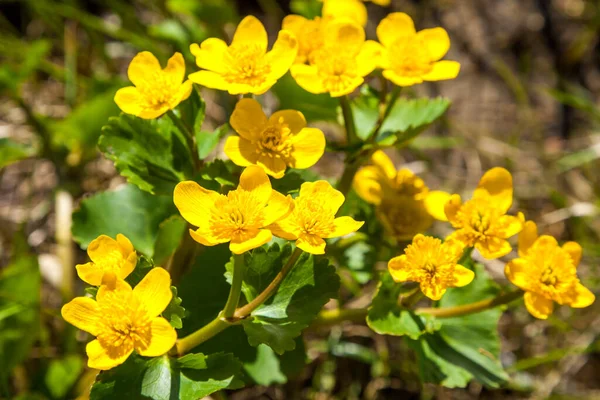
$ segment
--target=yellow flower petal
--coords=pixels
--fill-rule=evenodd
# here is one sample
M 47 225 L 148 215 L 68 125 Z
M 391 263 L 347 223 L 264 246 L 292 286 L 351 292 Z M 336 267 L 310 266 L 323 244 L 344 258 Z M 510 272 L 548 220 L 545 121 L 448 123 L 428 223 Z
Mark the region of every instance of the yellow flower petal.
M 133 289 L 133 293 L 145 307 L 149 316 L 154 317 L 163 312 L 170 302 L 172 298 L 170 274 L 164 269 L 160 267 L 155 267 L 149 271 L 139 284 Z
M 256 46 L 266 52 L 268 41 L 267 33 L 263 25 L 256 17 L 249 15 L 244 18 L 239 24 L 235 32 L 231 45 L 232 47 L 245 46 Z
M 177 52 L 168 60 L 166 68 L 164 70 L 165 75 L 173 82 L 178 84 L 183 82 L 185 77 L 185 61 L 181 53 Z
M 319 75 L 318 67 L 312 65 L 296 64 L 291 67 L 290 71 L 292 76 L 295 80 L 297 84 L 305 90 L 311 93 L 315 94 L 319 94 L 327 92 L 323 84 L 323 81 Z
M 98 303 L 90 298 L 84 297 L 76 297 L 68 303 L 63 306 L 61 310 L 61 315 L 65 320 L 79 329 L 86 331 L 95 336 L 99 333 L 99 321 L 102 317 Z
M 201 45 L 195 44 L 190 45 L 190 51 L 195 57 L 197 66 L 206 70 L 223 73 L 228 69 L 224 59 L 228 46 L 223 40 L 216 38 L 208 38 L 201 43 Z
M 245 167 L 251 165 L 255 165 L 258 159 L 259 155 L 257 148 L 253 143 L 248 140 L 238 136 L 231 136 L 226 139 L 223 151 L 230 158 L 232 162 L 239 166 Z
M 424 281 L 420 283 L 420 288 L 424 295 L 432 300 L 436 301 L 441 299 L 441 297 L 445 294 L 446 290 L 447 289 Z
M 274 223 L 267 226 L 267 227 L 272 233 L 274 235 L 281 238 L 292 241 L 293 240 L 297 240 L 301 232 L 299 228 L 295 223 L 294 225 L 292 219 L 289 216 Z
M 363 84 L 364 80 L 362 77 L 358 77 L 351 78 L 343 85 L 339 85 L 339 87 L 332 89 L 329 93 L 331 97 L 338 97 L 350 94 L 356 90 L 359 86 Z
M 122 347 L 106 349 L 100 343 L 97 339 L 88 343 L 86 347 L 86 351 L 88 358 L 88 367 L 100 370 L 109 370 L 125 362 L 133 351 L 133 348 L 127 350 Z
M 421 79 L 425 81 L 436 81 L 452 79 L 456 78 L 458 76 L 460 69 L 460 64 L 455 61 L 442 60 L 434 63 L 432 70 L 425 74 L 421 76 Z
M 266 205 L 272 193 L 272 187 L 269 179 L 265 172 L 261 167 L 255 166 L 248 166 L 241 174 L 238 188 L 247 191 L 252 192 L 255 197 L 259 199 L 260 202 Z
M 98 286 L 101 284 L 103 275 L 105 271 L 101 268 L 97 266 L 92 262 L 87 262 L 89 263 L 76 265 L 77 274 L 81 280 L 93 286 Z
M 513 182 L 511 173 L 503 168 L 497 167 L 489 170 L 482 177 L 474 193 L 473 198 L 478 198 L 486 195 L 486 193 L 490 195 L 495 206 L 499 208 L 504 214 L 511 208 L 513 197 Z
M 407 261 L 407 256 L 405 254 L 392 258 L 388 263 L 388 270 L 395 282 L 404 282 L 408 281 L 410 276 L 409 271 L 410 267 Z
M 215 245 L 228 242 L 231 238 L 216 238 L 213 234 L 206 230 L 199 229 L 194 231 L 195 230 L 190 229 L 189 232 L 192 238 L 197 242 L 205 246 L 215 246 Z
M 412 85 L 423 83 L 423 78 L 414 76 L 412 77 L 407 77 L 398 75 L 397 73 L 391 70 L 383 70 L 383 76 L 387 79 L 398 86 L 405 87 L 414 86 Z
M 234 93 L 230 90 L 231 84 L 225 80 L 225 78 L 220 74 L 216 72 L 205 70 L 200 71 L 188 75 L 188 79 L 193 82 L 205 87 L 218 90 L 228 91 L 232 94 L 239 94 L 244 92 L 238 91 Z
M 277 191 L 273 190 L 270 198 L 266 208 L 264 212 L 265 216 L 263 223 L 264 227 L 270 225 L 286 217 L 293 209 L 294 204 L 291 196 L 285 196 Z
M 358 24 L 345 19 L 338 19 L 327 26 L 324 40 L 327 45 L 339 46 L 350 54 L 357 54 L 365 41 L 365 33 L 363 28 Z
M 157 317 L 152 320 L 151 325 L 151 334 L 149 346 L 145 348 L 136 348 L 136 350 L 140 355 L 148 357 L 156 357 L 167 353 L 174 345 L 177 339 L 177 334 L 175 330 L 165 318 Z
M 136 87 L 130 86 L 118 90 L 115 95 L 114 100 L 118 107 L 125 113 L 133 115 L 137 115 L 141 114 L 144 109 L 146 105 L 146 101 L 144 97 Z
M 129 239 L 124 235 L 119 233 L 116 237 L 116 240 L 119 245 L 124 253 L 122 254 L 129 254 L 134 251 L 134 249 L 133 245 Z
M 360 51 L 356 57 L 357 67 L 357 74 L 364 77 L 372 72 L 379 64 L 384 52 L 383 48 L 380 44 L 376 42 L 371 40 L 366 40 L 362 46 Z
M 518 237 L 518 252 L 520 257 L 524 257 L 529 249 L 534 243 L 538 239 L 538 234 L 537 225 L 532 221 L 528 221 L 524 224 L 523 228 Z
M 144 51 L 137 54 L 130 63 L 127 71 L 129 80 L 137 87 L 151 86 L 157 74 L 161 73 L 162 71 L 160 64 L 156 57 L 150 52 Z
M 261 246 L 269 242 L 272 238 L 272 234 L 270 230 L 264 229 L 248 232 L 241 237 L 236 237 L 232 238 L 231 242 L 229 247 L 231 252 L 235 254 L 241 254 L 245 252 Z
M 248 140 L 258 140 L 267 126 L 268 120 L 262 109 L 262 106 L 256 100 L 248 98 L 243 98 L 237 103 L 233 112 L 230 118 L 230 123 L 233 129 L 244 138 Z
M 276 179 L 280 179 L 284 176 L 287 166 L 285 162 L 282 158 L 278 157 L 274 157 L 269 155 L 259 155 L 256 165 L 260 166 L 266 173 Z
M 367 22 L 367 10 L 363 3 L 359 0 L 325 0 L 322 9 L 322 16 L 327 18 L 338 19 L 349 19 L 364 27 Z
M 213 191 L 205 189 L 195 182 L 191 181 L 185 181 L 177 184 L 174 190 L 174 203 L 185 220 L 195 226 L 202 227 L 208 225 L 209 218 L 215 202 L 221 195 Z
M 379 167 L 386 177 L 391 181 L 395 180 L 396 174 L 397 176 L 397 171 L 394 165 L 391 160 L 386 153 L 381 150 L 377 150 L 371 157 L 371 161 L 375 166 Z
M 301 234 L 296 242 L 296 246 L 302 250 L 311 254 L 319 255 L 320 254 L 324 254 L 326 245 L 325 241 L 321 238 L 315 235 Z
M 432 191 L 427 194 L 424 200 L 424 204 L 429 214 L 436 219 L 442 221 L 448 221 L 445 211 L 445 207 L 446 203 L 450 200 L 451 196 L 449 193 L 442 191 Z
M 192 82 L 188 80 L 186 80 L 186 81 L 182 83 L 177 92 L 173 97 L 169 105 L 171 109 L 174 109 L 180 103 L 185 100 L 191 95 L 192 89 Z
M 575 294 L 574 299 L 569 305 L 570 307 L 577 308 L 582 308 L 590 306 L 595 300 L 595 295 L 588 289 L 580 283 L 577 283 L 575 287 Z
M 547 319 L 552 312 L 554 307 L 552 300 L 546 298 L 541 295 L 535 293 L 529 292 L 524 293 L 524 299 L 525 305 L 530 314 L 539 319 Z
M 335 218 L 333 222 L 334 226 L 334 230 L 323 238 L 332 238 L 344 236 L 357 231 L 361 228 L 364 223 L 363 221 L 357 221 L 352 218 L 347 216 Z
M 316 128 L 304 128 L 292 138 L 293 149 L 291 152 L 289 162 L 292 168 L 304 169 L 313 166 L 324 154 L 326 143 L 325 137 L 322 131 Z
M 571 241 L 564 243 L 562 247 L 570 256 L 573 261 L 573 265 L 577 267 L 578 266 L 581 259 L 582 253 L 582 248 L 578 243 Z
M 511 237 L 515 235 L 521 231 L 523 227 L 524 222 L 524 218 L 521 212 L 518 216 L 504 215 L 500 216 L 497 221 L 497 234 L 501 235 L 506 239 Z
M 101 305 L 110 300 L 111 292 L 117 291 L 131 293 L 132 289 L 130 285 L 125 281 L 121 279 L 117 279 L 115 273 L 106 273 L 103 278 L 102 285 L 98 289 L 96 296 L 96 301 Z M 106 282 L 110 280 L 114 280 L 111 282 Z
M 450 39 L 446 30 L 440 27 L 429 29 L 424 29 L 418 32 L 416 36 L 424 41 L 428 49 L 429 53 L 431 57 L 431 61 L 435 61 L 439 60 L 444 57 L 448 51 L 450 47 Z
M 311 198 L 317 196 L 328 200 L 324 205 L 331 213 L 335 215 L 346 199 L 341 192 L 333 188 L 328 181 L 320 180 L 313 182 L 306 182 L 301 185 L 299 195 L 305 197 Z
M 298 42 L 294 34 L 288 31 L 283 30 L 279 32 L 278 37 L 271 50 L 266 55 L 267 62 L 271 67 L 270 75 L 271 79 L 276 80 L 280 78 L 289 70 L 295 59 L 298 51 Z
M 502 257 L 506 255 L 511 252 L 512 248 L 510 244 L 507 240 L 501 238 L 495 237 L 487 237 L 485 242 L 481 241 L 477 241 L 475 244 L 475 248 L 479 251 L 484 258 L 489 259 L 494 259 Z
M 274 125 L 282 124 L 286 124 L 290 130 L 291 134 L 297 134 L 301 132 L 306 126 L 306 120 L 304 116 L 300 111 L 292 110 L 281 110 L 272 114 L 269 120 L 269 124 Z
M 518 258 L 512 260 L 506 264 L 505 269 L 505 274 L 508 280 L 513 284 L 523 290 L 529 290 L 531 287 L 532 280 L 529 272 L 533 269 L 532 268 L 528 261 L 522 258 Z
M 416 33 L 414 23 L 411 17 L 404 13 L 397 12 L 390 14 L 380 22 L 377 28 L 377 36 L 379 40 L 385 47 L 390 47 L 398 38 L 413 35 Z
M 444 211 L 448 221 L 456 228 L 459 222 L 456 217 L 458 212 L 462 205 L 462 201 L 460 195 L 456 194 L 452 194 L 446 203 L 444 207 Z
M 360 169 L 356 174 L 353 181 L 353 187 L 354 189 L 360 197 L 369 203 L 377 205 L 381 203 L 383 195 L 381 185 L 379 181 L 380 173 L 378 168 L 374 166 L 367 166 Z
M 457 264 L 454 268 L 453 276 L 455 280 L 454 283 L 454 287 L 462 287 L 467 285 L 473 281 L 475 275 L 473 271 L 461 265 Z
M 100 235 L 89 244 L 87 250 L 88 255 L 92 261 L 96 263 L 111 262 L 113 261 L 115 256 L 118 257 L 124 257 L 120 246 L 116 240 L 106 235 Z

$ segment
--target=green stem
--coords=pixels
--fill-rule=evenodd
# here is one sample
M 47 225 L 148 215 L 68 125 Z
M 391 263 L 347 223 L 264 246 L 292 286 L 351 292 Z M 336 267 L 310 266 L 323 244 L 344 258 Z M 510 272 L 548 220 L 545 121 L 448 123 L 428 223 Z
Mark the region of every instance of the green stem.
M 232 283 L 227 302 L 223 310 L 223 318 L 229 319 L 234 316 L 240 298 L 242 286 L 244 272 L 245 266 L 244 258 L 244 254 L 236 254 L 233 256 L 234 260 L 232 279 Z
M 345 196 L 347 195 L 351 187 L 356 173 L 362 164 L 360 160 L 354 160 L 346 164 L 341 177 L 337 185 L 337 189 Z
M 426 314 L 440 318 L 448 318 L 466 315 L 480 312 L 502 305 L 507 304 L 522 297 L 523 292 L 519 290 L 515 290 L 515 291 L 503 294 L 491 299 L 484 300 L 477 302 L 460 306 L 440 308 L 421 308 L 414 310 L 418 314 Z
M 197 171 L 201 165 L 201 161 L 198 155 L 198 150 L 194 133 L 188 128 L 185 124 L 172 110 L 168 110 L 166 114 L 185 137 L 187 141 L 193 160 L 193 164 Z
M 177 340 L 176 345 L 176 351 L 179 356 L 186 354 L 195 347 L 213 337 L 231 325 L 231 323 L 218 317 L 217 317 L 206 325 L 193 333 L 181 339 Z
M 302 253 L 302 249 L 296 248 L 287 262 L 269 285 L 254 299 L 249 303 L 242 307 L 236 310 L 234 316 L 237 318 L 245 318 L 274 294 L 279 285 L 291 270 Z
M 411 308 L 422 298 L 423 294 L 418 286 L 410 291 L 399 296 L 398 301 L 398 305 L 405 308 Z
M 380 116 L 378 120 L 376 125 L 369 136 L 369 142 L 374 143 L 376 139 L 383 124 L 389 115 L 400 95 L 401 91 L 401 87 L 395 85 L 395 87 L 391 94 L 390 99 L 384 111 Z
M 347 144 L 351 146 L 358 141 L 353 115 L 348 96 L 343 96 L 339 98 L 347 134 Z
M 321 311 L 311 325 L 311 328 L 317 328 L 335 325 L 343 321 L 364 322 L 368 312 L 368 308 L 359 308 L 355 309 L 339 309 L 325 310 Z

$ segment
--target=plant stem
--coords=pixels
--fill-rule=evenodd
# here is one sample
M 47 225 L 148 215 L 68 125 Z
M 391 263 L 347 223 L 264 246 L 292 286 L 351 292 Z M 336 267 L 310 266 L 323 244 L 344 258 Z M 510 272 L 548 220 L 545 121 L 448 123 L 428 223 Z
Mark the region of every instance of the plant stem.
M 352 145 L 358 141 L 355 124 L 354 122 L 352 109 L 349 101 L 348 96 L 343 96 L 339 98 L 343 116 L 345 128 L 346 128 L 348 145 Z
M 384 111 L 380 116 L 375 127 L 371 133 L 369 137 L 369 142 L 374 143 L 376 139 L 383 124 L 389 115 L 400 95 L 402 87 L 395 86 L 393 91 L 392 91 L 390 99 Z
M 415 310 L 415 313 L 420 314 L 426 314 L 440 318 L 447 318 L 454 317 L 476 313 L 490 309 L 500 305 L 507 304 L 523 296 L 523 292 L 519 290 L 517 290 L 500 295 L 494 298 L 460 306 L 440 308 L 420 308 Z
M 194 143 L 194 135 L 187 127 L 183 122 L 173 111 L 174 110 L 168 110 L 166 114 L 167 114 L 172 121 L 190 143 Z
M 302 253 L 302 249 L 296 248 L 287 262 L 269 285 L 254 299 L 249 303 L 242 307 L 236 310 L 234 316 L 237 318 L 245 318 L 274 294 L 279 285 L 291 270 Z
M 181 339 L 177 340 L 176 345 L 177 354 L 180 356 L 186 354 L 195 347 L 213 337 L 231 325 L 230 323 L 218 317 L 217 317 L 206 325 L 189 335 Z
M 223 310 L 223 318 L 230 319 L 234 314 L 238 305 L 241 293 L 243 278 L 245 266 L 244 258 L 244 254 L 233 254 L 234 261 L 232 279 L 232 283 L 227 302 Z
M 345 197 L 351 189 L 354 177 L 361 165 L 361 161 L 354 160 L 347 164 L 346 163 L 341 177 L 337 184 L 337 188 Z
M 358 308 L 356 309 L 339 309 L 325 310 L 321 311 L 317 317 L 311 325 L 311 328 L 316 328 L 334 325 L 344 321 L 364 322 L 368 312 L 368 308 Z

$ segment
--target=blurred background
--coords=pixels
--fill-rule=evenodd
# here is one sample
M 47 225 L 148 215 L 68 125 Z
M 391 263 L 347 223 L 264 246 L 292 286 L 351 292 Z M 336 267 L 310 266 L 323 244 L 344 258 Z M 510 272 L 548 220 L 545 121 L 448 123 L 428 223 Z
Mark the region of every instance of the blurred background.
M 111 161 L 102 157 L 95 147 L 103 125 L 119 111 L 112 99 L 116 90 L 127 85 L 126 68 L 137 51 L 150 50 L 164 63 L 175 50 L 186 57 L 188 73 L 196 70 L 188 45 L 214 36 L 230 39 L 241 16 L 254 14 L 264 22 L 273 40 L 284 16 L 291 13 L 312 14 L 319 6 L 318 1 L 237 0 L 165 0 L 103 1 L 0 0 L 0 267 L 0 398 L 45 399 L 76 398 L 94 376 L 85 372 L 83 359 L 62 357 L 70 350 L 59 344 L 65 328 L 58 312 L 65 299 L 82 292 L 61 266 L 85 261 L 85 254 L 71 241 L 71 212 L 84 197 L 123 184 Z M 584 284 L 598 294 L 600 285 L 600 0 L 393 0 L 388 8 L 366 2 L 369 13 L 367 36 L 374 39 L 377 24 L 388 12 L 401 11 L 412 16 L 418 29 L 442 26 L 449 32 L 452 45 L 446 58 L 461 62 L 461 73 L 456 80 L 420 85 L 402 93 L 411 96 L 445 96 L 453 102 L 447 115 L 404 150 L 389 153 L 397 165 L 405 165 L 422 176 L 430 188 L 465 194 L 474 187 L 485 170 L 493 166 L 506 166 L 514 174 L 516 205 L 545 232 L 556 236 L 560 241 L 575 240 L 584 246 L 584 258 L 578 272 Z M 337 398 L 342 399 L 430 398 L 449 399 L 527 398 L 600 399 L 600 307 L 598 303 L 582 311 L 560 306 L 548 321 L 533 320 L 522 306 L 506 312 L 501 319 L 502 360 L 513 378 L 509 388 L 490 392 L 475 382 L 463 390 L 418 385 L 415 375 L 415 362 L 398 339 L 378 336 L 362 325 L 345 325 L 330 334 L 349 345 L 324 347 L 322 336 L 305 336 L 310 363 L 304 372 L 284 385 L 243 389 L 229 396 L 233 399 Z M 222 92 L 202 90 L 207 104 L 207 131 L 226 122 L 237 99 Z M 340 140 L 342 131 L 329 121 L 336 118 L 335 103 L 326 99 L 313 107 L 309 122 L 323 128 L 330 141 Z M 303 100 L 301 89 L 295 88 L 297 96 L 277 97 L 295 84 L 288 75 L 264 99 L 268 108 L 292 107 Z M 327 154 L 315 168 L 323 175 L 335 179 L 341 172 L 342 160 L 338 154 Z M 505 282 L 502 261 L 483 262 L 498 282 Z M 368 305 L 369 282 L 360 301 Z

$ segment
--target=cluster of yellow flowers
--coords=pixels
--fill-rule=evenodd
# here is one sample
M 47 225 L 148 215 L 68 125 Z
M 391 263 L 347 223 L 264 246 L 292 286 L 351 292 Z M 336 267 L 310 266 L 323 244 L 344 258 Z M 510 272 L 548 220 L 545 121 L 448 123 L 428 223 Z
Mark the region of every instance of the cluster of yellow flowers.
M 86 264 L 76 266 L 79 277 L 85 282 L 98 288 L 95 301 L 88 297 L 77 297 L 62 307 L 61 314 L 65 320 L 80 329 L 88 332 L 97 338 L 86 345 L 89 367 L 101 370 L 108 370 L 124 362 L 135 349 L 142 356 L 156 357 L 167 353 L 173 346 L 177 338 L 175 330 L 165 318 L 158 316 L 165 310 L 172 298 L 170 274 L 161 267 L 152 268 L 134 289 L 124 280 L 134 269 L 137 262 L 137 255 L 131 242 L 123 234 L 118 234 L 115 240 L 103 234 L 89 244 L 88 255 L 92 261 Z

